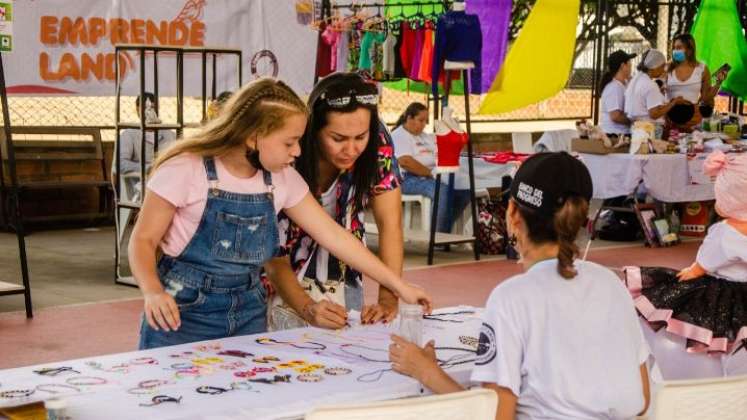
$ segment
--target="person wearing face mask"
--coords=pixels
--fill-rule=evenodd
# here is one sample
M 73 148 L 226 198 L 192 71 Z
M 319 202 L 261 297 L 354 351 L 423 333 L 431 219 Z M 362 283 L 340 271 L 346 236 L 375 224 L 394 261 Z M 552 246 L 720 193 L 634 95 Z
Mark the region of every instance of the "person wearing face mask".
M 670 98 L 681 97 L 686 101 L 674 107 L 668 115 L 669 121 L 681 126 L 691 126 L 696 124 L 702 119 L 701 114 L 709 117 L 713 111 L 714 99 L 726 75 L 723 71 L 716 74 L 716 83 L 712 86 L 710 72 L 707 66 L 696 59 L 696 42 L 691 34 L 680 34 L 674 38 L 672 46 L 672 59 L 667 70 L 666 96 Z
M 667 101 L 661 91 L 655 80 L 665 74 L 666 57 L 658 50 L 648 49 L 643 55 L 637 68 L 639 71 L 628 85 L 625 94 L 625 103 L 624 110 L 631 122 L 640 121 L 649 121 L 664 122 L 663 118 L 676 104 L 684 102 L 681 96 L 676 97 Z
M 603 75 L 600 87 L 601 94 L 600 103 L 600 125 L 607 135 L 617 135 L 630 134 L 630 127 L 631 121 L 624 112 L 625 94 L 626 85 L 631 75 L 632 66 L 630 60 L 636 56 L 635 54 L 629 54 L 621 50 L 617 50 L 610 55 L 608 59 L 608 71 Z

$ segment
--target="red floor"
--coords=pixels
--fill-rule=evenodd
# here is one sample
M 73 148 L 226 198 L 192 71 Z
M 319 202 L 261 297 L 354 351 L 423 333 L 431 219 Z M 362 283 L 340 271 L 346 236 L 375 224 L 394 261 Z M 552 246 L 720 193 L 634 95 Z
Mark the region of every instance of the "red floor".
M 137 345 L 140 314 L 143 302 L 139 299 L 63 307 L 36 311 L 34 320 L 27 320 L 22 312 L 0 314 L 0 369 L 134 350 Z M 424 286 L 433 295 L 435 307 L 452 306 L 461 304 L 482 306 L 491 290 L 502 280 L 520 271 L 520 267 L 513 261 L 490 261 L 410 270 L 404 274 L 405 280 Z M 690 242 L 673 247 L 652 249 L 636 247 L 601 250 L 590 252 L 589 259 L 609 267 L 620 267 L 624 265 L 663 266 L 678 268 L 691 264 L 700 243 Z M 375 284 L 367 284 L 366 297 L 368 302 L 376 296 Z

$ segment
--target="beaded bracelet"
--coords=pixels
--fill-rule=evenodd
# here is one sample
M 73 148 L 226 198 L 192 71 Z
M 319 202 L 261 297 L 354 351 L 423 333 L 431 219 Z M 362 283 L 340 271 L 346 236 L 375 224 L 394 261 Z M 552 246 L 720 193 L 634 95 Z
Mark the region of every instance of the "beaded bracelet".
M 98 377 L 86 376 L 80 376 L 76 377 L 67 378 L 66 383 L 74 386 L 85 386 L 102 385 L 107 383 L 106 379 Z
M 323 378 L 321 375 L 313 374 L 303 374 L 297 376 L 297 380 L 303 382 L 319 382 L 323 380 Z
M 8 399 L 21 398 L 27 397 L 35 393 L 35 389 L 19 389 L 17 390 L 12 390 L 4 391 L 0 392 L 0 398 Z
M 129 362 L 132 365 L 156 365 L 160 363 L 154 358 L 152 357 L 140 357 L 135 359 L 134 359 Z
M 151 380 L 148 380 L 142 381 L 138 384 L 138 388 L 147 388 L 145 389 L 153 388 L 164 385 L 168 384 L 171 382 L 164 380 L 155 379 Z
M 329 367 L 324 370 L 325 374 L 334 376 L 338 376 L 350 374 L 352 371 L 351 369 L 343 367 Z

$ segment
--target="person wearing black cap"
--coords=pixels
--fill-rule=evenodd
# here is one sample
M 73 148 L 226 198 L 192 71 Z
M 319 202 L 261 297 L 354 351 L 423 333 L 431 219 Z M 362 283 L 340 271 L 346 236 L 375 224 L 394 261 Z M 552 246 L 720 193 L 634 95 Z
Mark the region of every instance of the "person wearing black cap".
M 568 153 L 537 153 L 520 166 L 512 183 L 507 214 L 507 227 L 522 257 L 521 262 L 525 271 L 502 282 L 493 290 L 486 304 L 471 380 L 497 392 L 499 402 L 496 419 L 541 419 L 555 418 L 592 419 L 628 419 L 646 411 L 649 401 L 649 381 L 645 363 L 649 355 L 632 299 L 618 277 L 610 270 L 594 263 L 576 260 L 579 250 L 575 242 L 577 233 L 586 222 L 589 202 L 592 195 L 592 180 L 585 166 Z M 432 340 L 422 348 L 393 335 L 390 350 L 390 360 L 395 371 L 414 377 L 435 393 L 455 392 L 464 389 L 439 367 Z
M 608 71 L 603 75 L 600 86 L 601 97 L 600 98 L 600 125 L 606 134 L 611 135 L 617 135 L 630 134 L 630 121 L 624 112 L 624 98 L 627 81 L 631 78 L 631 65 L 630 60 L 636 56 L 635 54 L 629 54 L 621 50 L 617 50 L 608 57 Z

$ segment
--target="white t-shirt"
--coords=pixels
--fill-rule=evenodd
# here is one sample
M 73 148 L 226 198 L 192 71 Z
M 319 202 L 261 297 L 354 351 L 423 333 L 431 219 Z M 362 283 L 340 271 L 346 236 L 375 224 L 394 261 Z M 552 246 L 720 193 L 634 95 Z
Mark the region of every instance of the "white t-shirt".
M 524 273 L 508 279 L 495 288 L 488 299 L 481 331 L 476 365 L 472 373 L 472 381 L 493 383 L 511 390 L 518 398 L 516 419 L 628 419 L 636 415 L 645 407 L 639 366 L 647 360 L 649 350 L 643 336 L 631 296 L 617 276 L 609 270 L 595 263 L 579 261 L 575 263 L 579 275 L 567 281 L 557 273 L 557 259 L 538 262 Z
M 435 136 L 424 132 L 416 136 L 407 131 L 403 126 L 398 126 L 391 134 L 394 145 L 395 156 L 398 158 L 402 156 L 411 156 L 420 163 L 429 169 L 433 169 L 436 165 L 436 151 Z
M 629 119 L 636 121 L 640 120 L 647 121 L 653 120 L 649 116 L 649 110 L 665 103 L 665 98 L 657 84 L 644 72 L 639 72 L 628 85 L 625 94 L 625 103 L 624 110 Z M 658 120 L 663 122 L 663 119 Z
M 617 110 L 624 111 L 625 95 L 625 85 L 617 79 L 613 79 L 610 83 L 607 84 L 603 90 L 600 102 L 600 124 L 605 133 L 614 134 L 630 134 L 630 128 L 628 125 L 615 122 L 610 118 L 610 113 Z
M 164 253 L 171 256 L 178 256 L 184 250 L 199 226 L 207 202 L 210 185 L 207 179 L 207 174 L 202 157 L 191 154 L 183 154 L 168 160 L 153 173 L 147 183 L 147 188 L 176 207 L 176 212 L 161 244 Z M 278 172 L 272 173 L 272 182 L 275 189 L 273 195 L 276 213 L 283 209 L 291 208 L 300 203 L 309 191 L 308 187 L 301 175 L 293 167 L 288 167 Z M 240 194 L 255 194 L 267 192 L 268 188 L 264 182 L 262 171 L 257 171 L 253 177 L 247 179 L 234 176 L 226 169 L 220 158 L 215 158 L 219 189 Z
M 747 237 L 725 221 L 722 221 L 711 226 L 697 254 L 696 261 L 710 274 L 738 282 L 747 282 Z
M 684 81 L 680 81 L 677 77 L 674 71 L 668 73 L 667 82 L 667 96 L 669 100 L 679 96 L 694 104 L 698 103 L 701 95 L 702 79 L 705 66 L 703 63 L 698 63 L 694 69 L 690 77 Z

